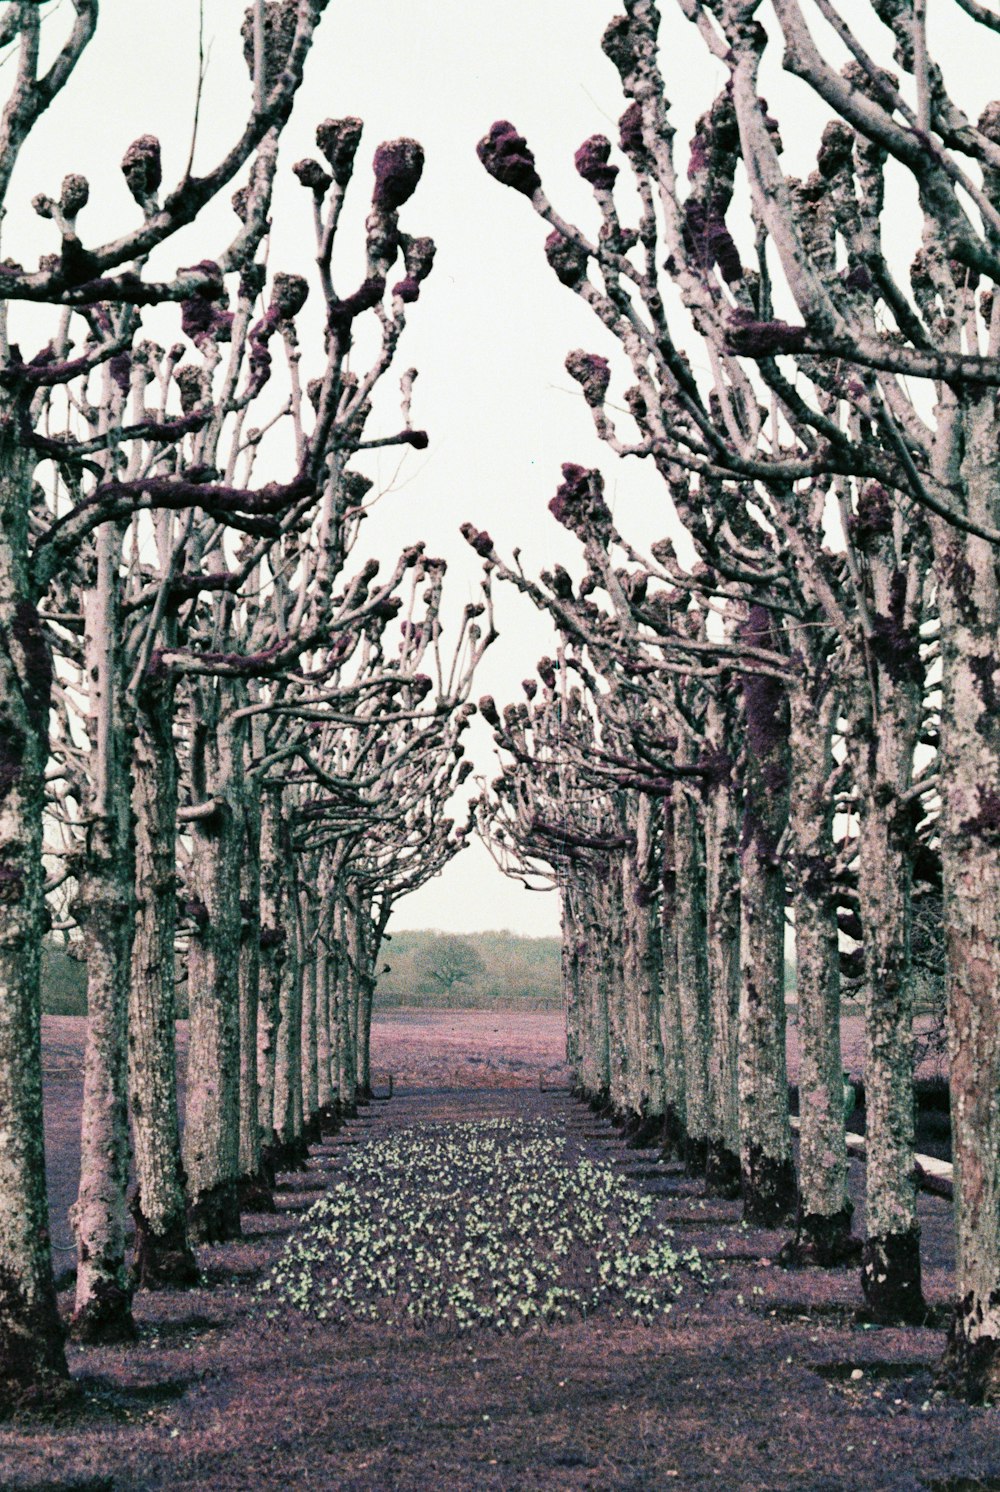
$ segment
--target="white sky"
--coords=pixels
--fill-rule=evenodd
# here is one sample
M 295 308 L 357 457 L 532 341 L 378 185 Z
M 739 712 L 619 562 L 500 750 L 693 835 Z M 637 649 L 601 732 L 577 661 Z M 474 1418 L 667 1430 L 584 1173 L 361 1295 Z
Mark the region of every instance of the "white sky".
M 600 50 L 601 33 L 618 6 L 608 0 L 330 0 L 284 142 L 271 261 L 273 268 L 308 273 L 313 255 L 310 199 L 289 173 L 292 162 L 315 151 L 313 131 L 321 118 L 357 114 L 366 125 L 344 223 L 341 294 L 356 288 L 360 269 L 372 152 L 381 140 L 409 134 L 424 144 L 427 162 L 420 188 L 400 214 L 405 230 L 433 235 L 439 248 L 435 268 L 411 314 L 393 380 L 410 364 L 419 368 L 412 419 L 431 436 L 427 452 L 385 453 L 368 470 L 389 492 L 370 517 L 365 545 L 389 562 L 403 544 L 422 538 L 449 561 L 450 604 L 459 609 L 476 591 L 481 564 L 457 534 L 463 520 L 488 529 L 504 555 L 520 544 L 529 572 L 560 561 L 574 568 L 576 546 L 546 511 L 564 460 L 602 466 L 622 531 L 643 542 L 666 531 L 670 519 L 656 475 L 637 463 L 622 466 L 597 440 L 581 395 L 562 367 L 567 350 L 579 346 L 614 357 L 614 345 L 584 306 L 555 280 L 541 253 L 546 230 L 524 198 L 487 178 L 474 145 L 496 118 L 511 118 L 534 149 L 546 191 L 561 213 L 594 232 L 597 219 L 590 190 L 573 171 L 573 151 L 592 132 L 616 137 L 623 104 L 617 73 Z M 187 154 L 197 71 L 197 0 L 102 0 L 100 28 L 69 89 L 26 148 L 12 187 L 1 252 L 25 261 L 57 248 L 51 226 L 36 219 L 27 204 L 39 190 L 57 196 L 63 174 L 80 170 L 91 180 L 91 203 L 78 224 L 84 242 L 104 239 L 135 225 L 136 212 L 117 168 L 127 144 L 140 133 L 157 133 L 164 143 L 164 184 L 178 178 Z M 393 925 L 454 930 L 507 927 L 536 935 L 559 931 L 555 895 L 530 895 L 500 876 L 477 843 L 434 882 L 401 904 Z M 244 118 L 250 87 L 238 36 L 244 0 L 205 0 L 205 34 L 211 50 L 195 170 L 212 164 Z M 692 124 L 724 82 L 724 74 L 670 0 L 661 0 L 663 63 L 678 129 L 678 164 L 684 169 Z M 486 659 L 475 691 L 508 702 L 552 643 L 545 624 L 517 596 L 496 588 L 500 640 Z M 979 39 L 951 0 L 928 0 L 939 53 L 963 65 L 974 111 L 991 96 L 989 60 L 968 46 Z M 822 116 L 800 85 L 779 76 L 768 89 L 794 170 L 809 171 Z M 219 254 L 236 223 L 225 202 L 162 252 L 164 269 Z M 480 771 L 496 775 L 490 734 L 479 724 L 470 745 Z M 70 20 L 68 0 L 49 7 L 54 37 Z M 391 433 L 399 424 L 389 407 L 368 434 Z M 2 91 L 12 63 L 0 72 Z

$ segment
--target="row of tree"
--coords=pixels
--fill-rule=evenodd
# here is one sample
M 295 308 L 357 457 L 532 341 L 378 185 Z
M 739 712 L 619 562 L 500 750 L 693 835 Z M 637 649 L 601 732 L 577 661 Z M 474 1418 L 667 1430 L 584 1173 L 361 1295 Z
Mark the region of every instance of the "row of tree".
M 562 891 L 569 1048 L 583 1093 L 643 1125 L 661 1126 L 716 1189 L 742 1188 L 748 1217 L 768 1224 L 797 1214 L 798 1255 L 825 1263 L 854 1256 L 843 1125 L 838 1001 L 843 982 L 863 996 L 866 1022 L 867 1214 L 861 1276 L 868 1308 L 879 1321 L 923 1318 L 913 1147 L 912 1010 L 916 959 L 945 958 L 956 1187 L 957 1303 L 944 1367 L 947 1380 L 970 1399 L 1000 1394 L 1000 614 L 1000 104 L 971 122 L 952 98 L 927 46 L 926 7 L 913 0 L 871 0 L 862 19 L 893 48 L 893 72 L 833 4 L 775 0 L 766 26 L 755 0 L 678 0 L 727 82 L 698 120 L 686 162 L 679 162 L 653 3 L 629 0 L 602 39 L 629 101 L 619 123 L 624 176 L 605 136 L 586 139 L 574 157 L 599 211 L 596 235 L 566 220 L 547 199 L 532 152 L 510 122 L 496 122 L 478 148 L 487 172 L 525 197 L 551 230 L 544 249 L 557 278 L 592 311 L 632 381 L 612 403 L 609 358 L 577 349 L 566 360 L 602 439 L 617 455 L 651 462 L 664 483 L 672 533 L 644 552 L 616 530 L 598 471 L 567 465 L 550 510 L 581 541 L 586 569 L 576 580 L 558 565 L 536 582 L 471 525 L 465 535 L 487 563 L 552 616 L 560 645 L 503 715 L 485 701 L 507 764 L 481 808 L 481 827 L 513 874 L 546 868 Z M 833 113 L 805 180 L 783 169 L 780 127 L 760 95 L 758 76 L 776 46 L 784 67 Z M 801 1143 L 796 1176 L 788 1115 L 783 960 L 785 913 L 794 921 L 801 1047 Z M 907 267 L 887 188 L 913 191 L 921 236 Z M 959 0 L 986 40 L 1000 25 L 985 5 Z M 832 27 L 847 62 L 834 67 L 816 27 Z
M 57 237 L 36 271 L 6 260 L 0 309 L 0 1256 L 0 1400 L 67 1372 L 50 1256 L 43 1145 L 39 1001 L 39 949 L 50 926 L 83 940 L 88 1000 L 80 1191 L 72 1216 L 79 1250 L 72 1331 L 85 1342 L 129 1337 L 133 1288 L 197 1279 L 192 1244 L 238 1236 L 241 1209 L 268 1207 L 275 1169 L 299 1164 L 319 1126 L 336 1124 L 370 1088 L 368 1035 L 378 951 L 394 904 L 461 849 L 466 833 L 446 816 L 449 798 L 470 769 L 462 759 L 473 669 L 493 636 L 488 597 L 467 607 L 446 656 L 442 641 L 443 564 L 415 544 L 386 573 L 355 558 L 370 481 L 352 465 L 357 453 L 379 446 L 424 447 L 428 437 L 410 423 L 414 369 L 401 375 L 401 425 L 386 435 L 367 433 L 374 400 L 434 259 L 434 243 L 399 224 L 424 166 L 420 144 L 403 138 L 376 148 L 362 283 L 339 293 L 338 228 L 363 129 L 358 119 L 326 119 L 315 132 L 320 156 L 292 167 L 312 209 L 320 314 L 302 318 L 310 281 L 267 265 L 279 142 L 325 0 L 253 0 L 242 24 L 251 100 L 245 127 L 213 170 L 163 190 L 160 142 L 145 135 L 130 145 L 120 168 L 140 221 L 112 242 L 92 248 L 80 234 L 90 186 L 76 173 L 33 205 Z M 33 125 L 67 82 L 97 25 L 97 0 L 73 0 L 74 21 L 47 71 L 42 70 L 41 6 L 9 5 L 0 19 L 0 40 L 16 49 L 17 67 L 0 126 L 0 192 Z M 158 250 L 236 180 L 234 232 L 216 254 L 170 276 L 154 270 Z M 190 1028 L 185 1124 L 179 1126 L 174 1013 L 179 958 L 186 964 Z M 39 315 L 50 314 L 37 352 L 21 354 L 12 323 L 20 301 L 30 305 L 17 334 L 38 339 Z M 126 1259 L 131 1126 L 134 1154 L 135 1259 Z M 141 334 L 143 316 L 165 331 L 166 348 Z

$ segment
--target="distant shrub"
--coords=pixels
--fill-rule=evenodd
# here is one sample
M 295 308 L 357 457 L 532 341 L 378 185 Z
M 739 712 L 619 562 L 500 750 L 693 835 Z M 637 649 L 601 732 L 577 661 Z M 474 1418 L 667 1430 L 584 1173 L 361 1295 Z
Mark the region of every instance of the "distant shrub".
M 42 941 L 42 1012 L 49 1015 L 87 1015 L 87 976 L 85 964 L 75 949 L 48 937 Z
M 435 934 L 414 949 L 412 957 L 417 966 L 420 977 L 449 998 L 461 989 L 481 980 L 485 972 L 484 961 L 469 937 L 447 934 Z

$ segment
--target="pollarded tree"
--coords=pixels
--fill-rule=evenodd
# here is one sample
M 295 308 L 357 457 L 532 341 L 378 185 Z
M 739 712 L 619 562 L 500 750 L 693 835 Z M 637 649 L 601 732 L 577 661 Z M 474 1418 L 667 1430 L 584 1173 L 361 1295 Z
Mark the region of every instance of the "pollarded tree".
M 122 485 L 116 473 L 80 489 L 80 463 L 121 443 L 120 424 L 99 431 L 83 449 L 48 445 L 40 425 L 55 390 L 74 382 L 82 388 L 92 373 L 128 351 L 136 334 L 136 305 L 187 299 L 212 285 L 220 271 L 214 261 L 158 282 L 145 273 L 149 253 L 198 215 L 288 116 L 324 0 L 255 1 L 247 17 L 254 94 L 245 126 L 224 157 L 203 177 L 188 171 L 161 204 L 160 144 L 148 135 L 134 143 L 122 163 L 127 185 L 142 210 L 142 224 L 94 250 L 82 244 L 76 223 L 90 192 L 79 175 L 66 176 L 58 199 L 37 198 L 36 207 L 59 232 L 59 253 L 44 257 L 34 273 L 8 260 L 4 268 L 3 481 L 0 485 L 4 538 L 0 548 L 0 707 L 5 745 L 0 827 L 0 858 L 7 915 L 0 952 L 0 1009 L 4 1011 L 0 1058 L 0 1094 L 8 1137 L 0 1168 L 0 1382 L 21 1386 L 65 1369 L 51 1280 L 42 1154 L 37 951 L 45 917 L 41 863 L 43 790 L 52 666 L 38 610 L 50 586 L 93 532 L 126 518 L 137 505 L 157 506 L 157 498 Z M 5 198 L 18 154 L 37 120 L 64 88 L 97 26 L 97 3 L 74 0 L 74 19 L 66 40 L 46 72 L 41 72 L 41 7 L 11 5 L 0 22 L 5 42 L 16 42 L 18 63 L 0 130 L 0 192 Z M 9 304 L 19 300 L 63 308 L 48 346 L 26 362 L 10 335 Z M 121 1111 L 120 1080 L 110 1080 L 97 1042 L 88 1047 L 87 1082 L 93 1096 L 102 1088 L 112 1108 Z M 55 513 L 39 506 L 39 493 L 52 485 L 35 474 L 47 462 L 65 478 L 69 501 Z M 106 857 L 116 830 L 106 814 L 92 839 L 95 858 Z M 113 997 L 109 983 L 104 1022 L 106 1035 L 120 1020 L 121 985 Z M 76 313 L 87 327 L 84 350 L 72 358 L 69 327 Z M 113 568 L 114 529 L 108 529 L 99 544 L 104 574 Z M 99 635 L 100 617 L 91 614 L 93 648 L 114 646 Z M 241 251 L 239 234 L 220 261 L 237 262 Z M 121 1142 L 107 1159 L 113 1171 L 121 1170 Z M 91 920 L 94 944 L 108 942 Z
M 571 1041 L 581 1094 L 600 1107 L 606 1104 L 636 1142 L 660 1136 L 667 1122 L 668 1100 L 676 1113 L 678 1095 L 665 1091 L 661 1017 L 661 817 L 656 793 L 642 792 L 634 773 L 627 789 L 622 784 L 620 726 L 609 700 L 567 646 L 558 662 L 542 659 L 538 678 L 524 681 L 528 706 L 509 706 L 501 720 L 491 699 L 482 701 L 483 714 L 496 728 L 495 740 L 512 758 L 494 786 L 494 800 L 482 799 L 481 828 L 502 867 L 510 873 L 505 845 L 519 851 L 517 874 L 522 874 L 525 855 L 537 855 L 549 864 L 561 893 Z M 567 667 L 586 680 L 586 692 L 567 686 Z
M 303 925 L 310 924 L 307 997 L 303 1021 L 303 1079 L 308 1095 L 306 1119 L 310 1118 L 326 1082 L 321 1065 L 321 1047 L 327 1045 L 331 1088 L 336 1087 L 338 1106 L 348 1112 L 370 1089 L 369 1035 L 378 956 L 396 901 L 439 871 L 464 846 L 466 831 L 448 816 L 449 801 L 471 771 L 461 739 L 474 709 L 468 698 L 480 658 L 496 638 L 488 584 L 481 603 L 466 605 L 450 655 L 442 655 L 440 610 L 445 567 L 442 561 L 423 557 L 416 565 L 396 655 L 385 645 L 398 608 L 386 609 L 377 632 L 366 623 L 366 649 L 376 665 L 366 693 L 360 689 L 351 714 L 340 705 L 320 739 L 324 769 L 317 771 L 315 743 L 308 760 L 315 784 L 296 807 L 294 844 L 303 856 L 315 858 L 318 873 L 312 907 L 303 906 Z M 324 988 L 319 982 L 319 949 L 325 949 Z M 319 1017 L 326 1008 L 330 1026 L 328 1041 Z M 432 667 L 433 677 L 416 669 Z
M 445 566 L 415 546 L 405 551 L 392 577 L 375 585 L 377 566 L 370 562 L 329 605 L 331 640 L 314 639 L 292 672 L 258 673 L 254 701 L 235 713 L 254 722 L 255 746 L 248 773 L 264 796 L 260 814 L 259 915 L 251 904 L 240 909 L 245 927 L 241 957 L 241 990 L 255 962 L 244 945 L 259 941 L 258 1095 L 241 1073 L 241 1163 L 245 1184 L 255 1180 L 254 1122 L 260 1124 L 257 1151 L 264 1174 L 301 1163 L 308 1143 L 322 1127 L 336 1124 L 368 1086 L 367 1045 L 375 960 L 394 900 L 440 868 L 464 841 L 444 812 L 447 799 L 466 773 L 460 739 L 472 707 L 466 703 L 476 665 L 496 633 L 476 623 L 490 603 L 466 607 L 451 657 L 442 657 L 439 617 Z M 241 1069 L 248 1072 L 254 1043 L 253 999 L 241 996 Z M 268 591 L 279 615 L 295 611 L 285 577 L 277 575 Z M 350 507 L 353 537 L 361 507 Z
M 995 695 L 1000 496 L 996 474 L 999 307 L 994 286 L 1000 274 L 1000 108 L 994 101 L 973 124 L 956 103 L 928 49 L 926 7 L 907 1 L 864 8 L 886 28 L 903 81 L 875 58 L 833 7 L 817 6 L 851 56 L 843 70 L 827 61 L 798 0 L 780 0 L 774 7 L 784 67 L 806 83 L 837 117 L 824 132 L 826 241 L 838 245 L 837 258 L 819 252 L 788 207 L 795 188 L 761 127 L 756 77 L 771 40 L 747 4 L 687 7 L 709 46 L 730 70 L 734 104 L 755 213 L 773 238 L 775 262 L 802 323 L 776 323 L 771 313 L 730 331 L 730 342 L 755 357 L 780 350 L 808 358 L 822 384 L 870 412 L 894 440 L 907 477 L 899 486 L 928 515 L 941 620 L 942 702 L 940 757 L 942 792 L 941 838 L 948 967 L 950 1055 L 956 1184 L 957 1308 L 945 1366 L 947 1379 L 969 1397 L 1000 1395 L 1000 1211 L 1000 1115 L 994 1098 L 1000 1081 L 997 952 L 1000 942 L 996 808 L 1000 795 L 1000 741 L 997 737 Z M 893 272 L 885 188 L 886 162 L 906 173 L 916 190 L 923 216 L 906 288 Z M 979 45 L 989 46 L 997 17 L 979 3 L 963 5 Z M 842 293 L 844 267 L 852 292 Z
M 479 702 L 484 718 L 496 728 L 498 743 L 510 753 L 489 794 L 484 788 L 476 814 L 477 830 L 501 869 L 534 891 L 551 879 L 560 893 L 563 940 L 563 968 L 567 1029 L 567 1055 L 574 1068 L 576 1093 L 600 1113 L 614 1107 L 611 998 L 598 910 L 598 880 L 607 881 L 608 856 L 616 847 L 592 836 L 596 804 L 590 803 L 590 814 L 578 816 L 579 804 L 572 802 L 573 775 L 559 748 L 552 754 L 553 742 L 543 716 L 538 741 L 526 732 L 527 712 L 523 705 L 508 705 L 501 718 L 491 697 Z M 561 713 L 563 724 L 576 712 L 577 702 L 569 697 Z
M 754 4 L 684 5 L 711 49 L 730 71 L 729 106 L 735 127 L 721 151 L 744 161 L 759 242 L 772 245 L 749 280 L 725 224 L 730 190 L 684 212 L 670 177 L 670 132 L 656 56 L 657 8 L 638 2 L 608 29 L 605 44 L 631 96 L 630 137 L 634 147 L 660 163 L 670 202 L 673 268 L 683 288 L 693 247 L 720 277 L 698 309 L 718 346 L 749 356 L 792 427 L 811 434 L 798 472 L 856 473 L 879 482 L 849 513 L 874 539 L 892 537 L 888 581 L 863 623 L 868 656 L 879 662 L 883 714 L 869 736 L 880 791 L 869 798 L 864 859 L 889 817 L 888 853 L 880 858 L 868 944 L 869 1058 L 877 1088 L 878 1139 L 868 1158 L 872 1224 L 863 1282 L 878 1309 L 920 1314 L 918 1244 L 908 1160 L 910 1141 L 905 1045 L 910 999 L 905 900 L 888 870 L 905 836 L 913 728 L 921 567 L 901 562 L 930 535 L 941 627 L 944 706 L 941 735 L 942 835 L 950 948 L 950 994 L 956 1149 L 970 1181 L 970 1207 L 958 1188 L 959 1310 L 949 1352 L 947 1374 L 966 1394 L 994 1394 L 997 1332 L 989 1304 L 999 1268 L 994 1209 L 979 1200 L 996 1192 L 997 1118 L 980 1096 L 996 1088 L 997 1047 L 984 1050 L 972 1032 L 994 1024 L 976 972 L 997 936 L 980 909 L 992 904 L 996 861 L 990 802 L 995 793 L 996 744 L 981 726 L 990 715 L 988 676 L 993 653 L 996 548 L 995 481 L 988 453 L 994 446 L 995 316 L 993 292 L 976 298 L 978 276 L 996 276 L 996 107 L 988 106 L 975 126 L 958 109 L 927 49 L 925 9 L 915 5 L 872 5 L 892 36 L 894 61 L 913 82 L 903 84 L 873 58 L 832 6 L 816 6 L 852 56 L 839 73 L 817 44 L 803 7 L 791 0 L 776 7 L 786 65 L 841 116 L 825 129 L 815 175 L 800 183 L 782 171 L 777 126 L 762 108 L 756 80 L 770 41 Z M 923 232 L 905 287 L 885 228 L 887 161 L 911 174 L 923 211 Z M 802 325 L 777 320 L 773 307 L 780 295 L 796 304 Z M 731 399 L 721 404 L 731 430 L 746 434 L 745 415 Z M 995 30 L 995 18 L 979 5 L 964 8 L 981 27 Z M 935 415 L 914 387 L 913 379 L 934 382 Z M 714 145 L 701 139 L 691 174 L 697 179 Z M 800 381 L 793 386 L 779 362 L 794 355 Z M 848 563 L 855 557 L 847 524 L 843 544 Z
M 94 776 L 120 830 L 114 854 L 103 853 L 100 876 L 88 865 L 81 887 L 102 909 L 108 936 L 120 944 L 91 962 L 100 975 L 91 994 L 95 1102 L 85 1105 L 85 1130 L 99 1159 L 117 1156 L 110 1175 L 86 1165 L 77 1220 L 80 1237 L 77 1331 L 91 1335 L 130 1330 L 124 1265 L 125 1134 L 121 987 L 129 966 L 132 839 L 128 799 L 129 741 L 137 735 L 134 804 L 142 904 L 133 976 L 132 1083 L 138 1153 L 137 1248 L 141 1278 L 148 1283 L 194 1278 L 185 1211 L 198 1235 L 215 1238 L 238 1226 L 235 1165 L 236 1041 L 236 978 L 240 888 L 233 868 L 248 861 L 236 848 L 254 837 L 255 783 L 249 736 L 248 682 L 283 675 L 317 642 L 384 604 L 392 586 L 370 588 L 371 567 L 343 593 L 339 617 L 330 595 L 355 533 L 364 480 L 344 468 L 363 440 L 372 386 L 391 364 L 408 305 L 431 267 L 433 244 L 399 234 L 397 214 L 419 179 L 423 155 L 413 141 L 392 142 L 375 153 L 375 201 L 369 224 L 369 276 L 357 298 L 335 298 L 330 265 L 339 210 L 360 137 L 360 122 L 328 121 L 317 131 L 337 179 L 311 161 L 298 164 L 318 210 L 327 308 L 338 329 L 326 338 L 327 371 L 311 388 L 315 428 L 305 429 L 294 323 L 308 287 L 298 275 L 277 274 L 264 313 L 253 313 L 266 276 L 258 255 L 267 226 L 277 136 L 268 134 L 235 205 L 243 226 L 230 312 L 222 273 L 182 304 L 182 328 L 196 347 L 196 361 L 181 363 L 182 344 L 165 354 L 148 343 L 118 358 L 116 393 L 102 407 L 120 420 L 129 399 L 135 406 L 131 463 L 112 487 L 162 505 L 151 532 L 139 519 L 96 574 L 100 626 L 91 628 L 93 717 L 117 722 L 116 731 L 96 731 Z M 192 852 L 189 995 L 193 1018 L 191 1102 L 186 1130 L 188 1197 L 184 1195 L 177 1131 L 173 1038 L 174 680 L 183 676 L 191 721 L 186 754 L 190 802 L 180 810 Z M 289 355 L 291 392 L 267 424 L 288 418 L 294 426 L 297 469 L 290 483 L 251 488 L 251 475 L 263 434 L 244 432 L 271 380 L 270 343 L 280 337 Z M 364 381 L 342 374 L 357 317 L 381 303 L 387 272 L 405 240 L 409 281 L 393 289 L 374 366 Z M 403 379 L 407 428 L 378 444 L 421 442 L 407 424 L 412 371 Z M 245 1023 L 244 1067 L 249 1074 L 254 1040 Z M 246 972 L 244 1009 L 249 1019 L 257 1009 Z M 248 1111 L 243 1127 L 246 1150 L 258 1127 Z M 67 461 L 80 444 L 65 440 L 60 450 Z
M 161 739 L 157 768 L 172 745 L 172 689 L 164 689 L 156 642 L 176 633 L 175 599 L 194 604 L 199 589 L 183 571 L 185 551 L 197 546 L 200 524 L 225 532 L 228 514 L 239 525 L 239 508 L 293 508 L 299 491 L 258 493 L 211 482 L 214 412 L 209 403 L 188 397 L 198 367 L 178 363 L 184 347 L 176 345 L 168 355 L 149 343 L 133 346 L 102 367 L 103 387 L 97 399 L 81 399 L 76 439 L 68 431 L 57 444 L 64 471 L 90 443 L 100 486 L 122 497 L 122 511 L 82 542 L 70 573 L 84 588 L 83 650 L 79 657 L 89 750 L 78 801 L 87 826 L 74 905 L 87 952 L 89 1013 L 80 1194 L 73 1214 L 80 1255 L 73 1331 L 83 1339 L 112 1339 L 132 1333 L 125 1254 L 128 1135 L 126 1111 L 126 1008 L 132 1000 L 130 1055 L 140 1189 L 137 1211 L 141 1273 L 152 1279 L 166 1274 L 153 1256 L 166 1253 L 174 1276 L 196 1277 L 182 1222 L 173 1222 L 166 1247 L 149 1240 L 141 1201 L 162 1195 L 148 1168 L 166 1169 L 177 1208 L 182 1205 L 175 1143 L 172 990 L 166 1011 L 145 999 L 149 988 L 173 979 L 172 959 L 158 960 L 159 939 L 148 940 L 150 905 L 174 896 L 168 867 L 156 862 L 156 820 L 166 820 L 172 841 L 176 805 L 171 763 L 149 780 L 150 740 Z M 207 362 L 219 361 L 219 341 L 231 343 L 231 380 L 248 356 L 249 290 L 239 295 L 235 313 L 221 309 L 225 294 L 221 275 L 208 292 L 182 303 L 182 323 Z M 273 173 L 275 140 L 270 134 L 252 164 L 251 232 L 242 231 L 242 280 L 256 283 L 248 269 L 262 241 Z M 164 504 L 156 513 L 129 516 L 129 493 Z M 280 533 L 277 519 L 246 518 L 261 539 Z M 151 691 L 160 714 L 152 725 L 144 706 Z M 132 959 L 137 913 L 139 928 L 137 962 Z M 155 1069 L 149 1054 L 167 1049 Z M 78 472 L 78 500 L 86 494 Z
M 784 1057 L 783 884 L 776 850 L 785 837 L 778 777 L 787 785 L 787 723 L 783 724 L 786 656 L 748 631 L 754 615 L 742 606 L 744 637 L 709 637 L 693 584 L 649 589 L 658 580 L 671 580 L 652 562 L 632 574 L 615 567 L 610 549 L 621 544 L 603 499 L 599 474 L 568 466 L 551 510 L 582 539 L 590 568 L 576 595 L 564 571 L 535 584 L 497 560 L 488 537 L 469 529 L 467 537 L 503 574 L 548 611 L 564 634 L 584 642 L 608 684 L 603 711 L 617 701 L 617 753 L 596 752 L 598 762 L 624 785 L 669 798 L 670 916 L 661 966 L 676 975 L 685 1082 L 685 1152 L 692 1170 L 705 1171 L 711 1188 L 728 1192 L 741 1175 L 747 1217 L 773 1224 L 789 1213 L 795 1201 Z M 723 670 L 738 664 L 745 710 L 754 721 L 738 784 L 734 780 L 734 694 Z M 737 1123 L 737 993 L 741 985 L 750 997 L 740 1003 L 740 1109 L 742 1124 Z M 592 597 L 602 589 L 613 604 L 603 617 Z M 741 818 L 747 834 L 737 863 L 736 834 Z M 646 983 L 637 966 L 637 992 Z M 596 768 L 580 763 L 585 779 Z
M 782 571 L 800 593 L 790 599 L 800 624 L 790 658 L 820 665 L 787 669 L 788 682 L 803 691 L 799 719 L 808 720 L 810 680 L 830 678 L 822 647 L 802 648 L 816 621 L 836 639 L 850 691 L 845 712 L 866 727 L 854 734 L 864 813 L 868 1026 L 874 1126 L 869 1181 L 869 1237 L 863 1279 L 870 1306 L 883 1316 L 920 1315 L 919 1257 L 912 1170 L 907 824 L 912 820 L 914 747 L 920 724 L 922 654 L 917 636 L 927 565 L 926 523 L 905 511 L 912 492 L 909 458 L 894 421 L 899 410 L 856 398 L 840 407 L 825 373 L 809 364 L 816 397 L 811 403 L 786 379 L 775 354 L 793 350 L 773 318 L 766 240 L 782 226 L 759 212 L 755 268 L 746 268 L 725 220 L 740 163 L 743 120 L 734 114 L 733 92 L 723 94 L 699 122 L 691 154 L 689 194 L 680 196 L 663 81 L 657 69 L 655 7 L 638 2 L 609 26 L 604 42 L 632 102 L 621 120 L 621 144 L 635 175 L 641 209 L 639 228 L 623 228 L 616 205 L 610 141 L 594 136 L 576 152 L 577 171 L 593 186 L 603 223 L 596 242 L 559 216 L 544 196 L 532 155 L 512 125 L 499 123 L 479 146 L 484 165 L 497 179 L 523 193 L 553 228 L 546 251 L 558 278 L 582 298 L 623 346 L 636 383 L 625 396 L 640 439 L 625 442 L 604 402 L 610 374 L 604 358 L 574 352 L 566 362 L 592 408 L 598 432 L 618 454 L 653 459 L 707 566 L 710 592 L 773 606 L 773 581 Z M 701 387 L 670 333 L 657 255 L 661 243 L 669 250 L 668 266 L 708 353 L 712 387 Z M 816 530 L 826 511 L 827 474 L 838 476 L 842 552 L 810 566 Z M 823 190 L 801 193 L 791 217 L 817 253 L 824 249 Z M 833 963 L 833 903 L 822 877 L 813 877 L 818 918 L 817 972 Z M 756 151 L 743 156 L 776 159 L 773 123 L 747 98 L 745 128 L 753 127 Z M 832 1063 L 824 1057 L 826 1132 L 836 1119 Z M 836 1013 L 819 980 L 816 1005 L 830 1029 Z M 765 512 L 764 529 L 755 519 L 746 544 L 748 500 Z M 755 355 L 755 374 L 732 355 L 737 348 Z M 860 288 L 849 279 L 834 292 L 849 298 Z M 867 516 L 881 501 L 886 515 L 872 526 Z M 838 705 L 828 698 L 824 714 L 829 721 Z M 852 528 L 865 550 L 859 561 Z

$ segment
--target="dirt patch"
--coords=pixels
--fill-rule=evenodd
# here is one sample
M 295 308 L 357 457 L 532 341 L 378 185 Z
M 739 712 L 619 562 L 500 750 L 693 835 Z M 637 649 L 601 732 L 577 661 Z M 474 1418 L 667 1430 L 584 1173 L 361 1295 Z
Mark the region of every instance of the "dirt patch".
M 384 1011 L 372 1025 L 372 1060 L 376 1078 L 391 1071 L 400 1086 L 423 1089 L 514 1088 L 569 1079 L 565 1059 L 564 1021 L 561 1012 L 413 1010 L 403 1008 Z

